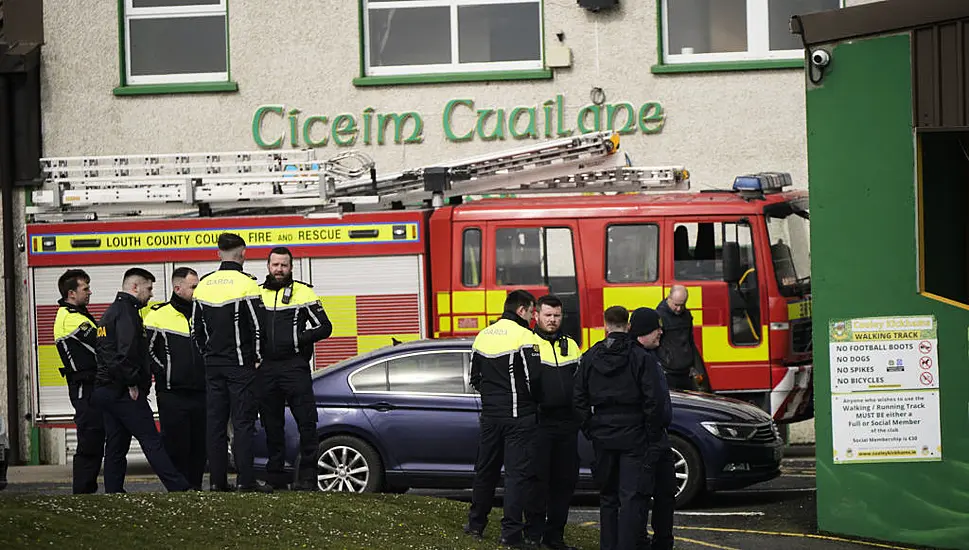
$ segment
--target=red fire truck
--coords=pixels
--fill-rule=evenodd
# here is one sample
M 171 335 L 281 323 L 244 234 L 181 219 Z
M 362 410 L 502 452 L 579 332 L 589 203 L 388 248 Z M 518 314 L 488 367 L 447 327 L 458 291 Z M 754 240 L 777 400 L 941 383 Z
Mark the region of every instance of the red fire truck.
M 312 284 L 334 324 L 333 336 L 316 345 L 315 368 L 401 340 L 472 336 L 500 315 L 507 291 L 521 287 L 537 294 L 556 293 L 565 303 L 564 330 L 586 348 L 603 337 L 603 309 L 613 305 L 656 307 L 674 283 L 687 286 L 696 339 L 712 391 L 755 403 L 784 424 L 813 416 L 809 226 L 807 193 L 784 189 L 792 184 L 787 174 L 767 173 L 738 177 L 730 191 L 689 192 L 689 174 L 681 167 L 636 168 L 620 165 L 617 135 L 607 132 L 560 140 L 378 178 L 366 156 L 354 154 L 318 163 L 309 151 L 45 159 L 48 184 L 34 195 L 27 232 L 31 323 L 36 351 L 34 409 L 36 422 L 52 424 L 68 421 L 72 413 L 53 344 L 52 326 L 57 307 L 56 278 L 68 267 L 82 267 L 92 276 L 92 312 L 98 316 L 113 298 L 124 270 L 138 264 L 157 275 L 155 300 L 168 299 L 171 271 L 185 264 L 204 274 L 217 266 L 215 241 L 222 231 L 237 231 L 248 243 L 246 270 L 261 278 L 269 248 L 288 245 L 296 257 L 294 277 Z

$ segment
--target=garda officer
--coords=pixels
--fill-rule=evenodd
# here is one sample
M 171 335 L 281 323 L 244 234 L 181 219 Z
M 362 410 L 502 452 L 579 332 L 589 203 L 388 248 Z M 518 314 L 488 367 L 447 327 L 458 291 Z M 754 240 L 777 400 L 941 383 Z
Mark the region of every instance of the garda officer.
M 69 269 L 58 279 L 58 287 L 61 297 L 53 329 L 55 344 L 63 366 L 59 371 L 67 380 L 70 400 L 75 411 L 74 420 L 77 431 L 77 443 L 73 463 L 73 494 L 96 493 L 104 451 L 104 425 L 101 412 L 91 401 L 97 369 L 96 346 L 96 321 L 87 309 L 91 294 L 90 279 L 87 273 L 79 269 Z
M 316 486 L 317 449 L 318 441 L 316 428 L 317 414 L 315 397 L 313 393 L 310 364 L 314 343 L 331 336 L 332 326 L 316 294 L 309 285 L 292 279 L 292 254 L 286 247 L 277 247 L 270 252 L 268 263 L 269 273 L 262 287 L 262 300 L 266 311 L 263 326 L 263 361 L 259 370 L 259 385 L 262 391 L 260 413 L 265 430 L 268 456 L 267 472 L 275 488 L 284 487 L 285 407 L 287 403 L 298 427 L 300 439 L 300 459 L 295 488 L 299 490 L 314 490 Z
M 141 268 L 130 268 L 124 275 L 122 290 L 100 319 L 97 331 L 97 353 L 98 369 L 94 399 L 103 412 L 106 437 L 104 480 L 106 493 L 123 493 L 127 462 L 126 457 L 133 436 L 137 439 L 152 468 L 169 491 L 185 491 L 191 488 L 186 479 L 173 465 L 155 425 L 153 413 L 147 399 L 152 381 L 148 352 L 148 340 L 139 310 L 146 305 L 152 294 L 154 275 Z
M 164 445 L 175 466 L 196 490 L 201 490 L 206 460 L 206 423 L 205 370 L 202 357 L 191 338 L 190 325 L 192 310 L 192 295 L 199 282 L 197 272 L 187 266 L 175 269 L 172 276 L 173 294 L 168 302 L 153 306 L 145 319 L 157 395 L 158 411 Z
M 537 337 L 541 366 L 540 378 L 542 399 L 539 405 L 539 420 L 534 463 L 538 484 L 535 494 L 536 502 L 526 514 L 526 533 L 531 540 L 553 550 L 569 550 L 574 548 L 564 543 L 564 529 L 568 519 L 569 506 L 579 474 L 578 443 L 578 423 L 573 404 L 573 380 L 581 354 L 579 347 L 575 341 L 561 332 L 563 305 L 560 299 L 551 294 L 538 299 L 535 312 L 536 324 L 534 332 Z
M 668 411 L 661 411 L 658 404 L 655 360 L 628 335 L 628 311 L 620 306 L 612 306 L 603 313 L 607 336 L 583 355 L 576 375 L 574 400 L 585 433 L 593 445 L 596 457 L 595 474 L 600 493 L 600 547 L 604 550 L 633 550 L 639 546 L 648 496 L 642 491 L 646 445 L 658 433 L 665 413 L 668 422 Z M 658 330 L 659 324 L 657 316 L 653 322 Z
M 535 489 L 534 470 L 531 463 L 537 424 L 537 382 L 531 378 L 538 374 L 537 346 L 528 324 L 534 314 L 534 296 L 523 290 L 515 290 L 506 297 L 502 318 L 479 333 L 473 343 L 470 382 L 480 394 L 482 410 L 480 417 L 480 435 L 468 522 L 463 528 L 466 533 L 480 540 L 487 525 L 496 487 L 501 475 L 502 465 L 505 470 L 504 513 L 501 523 L 500 545 L 517 546 L 523 542 L 523 517 L 526 501 Z
M 652 362 L 652 370 L 655 380 L 655 390 L 656 410 L 661 413 L 655 416 L 655 422 L 650 424 L 652 430 L 650 434 L 645 459 L 644 480 L 644 490 L 647 500 L 652 497 L 652 518 L 653 538 L 651 548 L 655 550 L 668 550 L 674 547 L 673 524 L 676 488 L 675 463 L 667 431 L 672 417 L 672 406 L 666 377 L 661 363 L 655 353 L 660 344 L 660 337 L 664 332 L 665 327 L 661 328 L 660 316 L 658 312 L 648 308 L 638 308 L 631 315 L 629 333 L 646 352 Z M 643 521 L 643 532 L 646 537 L 645 521 Z M 643 520 L 647 519 L 644 512 Z
M 264 314 L 260 287 L 253 276 L 242 271 L 246 244 L 239 235 L 224 232 L 218 239 L 219 256 L 222 261 L 218 270 L 202 277 L 193 297 L 192 334 L 205 362 L 206 372 L 207 441 L 211 491 L 234 491 L 228 482 L 227 427 L 231 411 L 233 434 L 233 452 L 237 474 L 238 490 L 246 492 L 272 492 L 272 488 L 263 481 L 254 479 L 252 440 L 258 408 L 255 384 L 256 370 L 260 361 L 260 321 Z

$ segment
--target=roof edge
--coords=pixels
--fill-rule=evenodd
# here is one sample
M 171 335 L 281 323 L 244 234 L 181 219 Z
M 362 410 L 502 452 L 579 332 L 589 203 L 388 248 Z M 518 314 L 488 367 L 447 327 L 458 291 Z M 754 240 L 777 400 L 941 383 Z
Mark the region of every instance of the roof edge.
M 801 35 L 804 42 L 808 46 L 867 36 L 910 30 L 919 27 L 963 19 L 969 19 L 969 3 L 964 0 L 883 0 L 878 2 L 803 15 L 793 15 L 791 23 L 792 33 Z

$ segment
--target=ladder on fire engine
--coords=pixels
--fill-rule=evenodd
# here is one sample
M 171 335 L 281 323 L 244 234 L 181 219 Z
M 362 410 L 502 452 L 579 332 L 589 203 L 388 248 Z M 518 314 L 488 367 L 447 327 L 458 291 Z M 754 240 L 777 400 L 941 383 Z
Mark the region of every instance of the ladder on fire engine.
M 608 192 L 612 193 L 689 189 L 689 174 L 680 166 L 632 167 L 620 165 L 618 133 L 600 132 L 559 139 L 378 177 L 373 160 L 361 151 L 348 151 L 325 160 L 316 159 L 316 149 L 274 151 L 151 155 L 56 157 L 42 159 L 45 187 L 33 192 L 28 212 L 37 221 L 46 221 L 111 217 L 191 214 L 201 211 L 304 207 L 314 209 L 341 207 L 348 203 L 378 208 L 429 203 L 439 207 L 447 198 L 496 192 L 520 194 L 543 193 L 567 194 Z

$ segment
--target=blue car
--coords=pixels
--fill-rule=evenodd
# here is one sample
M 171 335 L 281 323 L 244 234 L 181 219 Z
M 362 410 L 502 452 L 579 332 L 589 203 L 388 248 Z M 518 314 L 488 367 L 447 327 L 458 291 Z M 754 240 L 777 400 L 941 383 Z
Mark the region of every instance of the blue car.
M 411 342 L 382 348 L 335 364 L 314 374 L 313 386 L 318 410 L 318 488 L 323 491 L 378 492 L 403 492 L 410 488 L 470 488 L 473 477 L 479 429 L 480 398 L 469 383 L 471 339 L 441 339 Z M 689 392 L 673 392 L 674 415 L 670 431 L 675 455 L 678 486 L 677 507 L 685 506 L 705 491 L 736 489 L 778 477 L 784 442 L 769 415 L 755 407 L 736 400 Z M 591 444 L 580 435 L 580 488 L 592 488 L 591 467 L 594 455 Z M 295 468 L 298 457 L 298 436 L 295 423 L 287 408 L 286 431 L 286 468 Z M 264 471 L 267 455 L 262 424 L 257 424 L 254 451 L 256 467 Z

